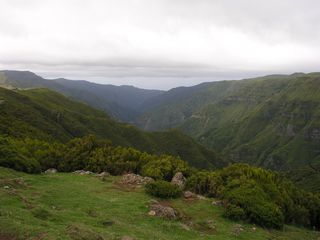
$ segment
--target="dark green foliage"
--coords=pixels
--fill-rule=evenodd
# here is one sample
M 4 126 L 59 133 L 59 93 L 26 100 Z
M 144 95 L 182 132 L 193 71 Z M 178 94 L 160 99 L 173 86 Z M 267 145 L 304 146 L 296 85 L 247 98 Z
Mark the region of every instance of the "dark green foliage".
M 198 171 L 194 173 L 187 179 L 187 188 L 197 193 L 202 195 L 206 195 L 212 197 L 219 196 L 223 188 L 222 183 L 221 177 L 215 172 L 202 171 Z
M 171 180 L 175 173 L 177 172 L 181 172 L 186 176 L 188 176 L 190 172 L 190 169 L 186 162 L 182 161 L 181 159 L 170 156 L 166 156 L 162 155 L 164 156 L 160 156 L 158 160 L 154 161 L 149 161 L 144 164 L 141 169 L 141 174 L 151 177 L 155 179 L 160 179 Z
M 153 196 L 166 199 L 171 198 L 176 198 L 182 195 L 182 191 L 178 186 L 174 185 L 169 182 L 161 180 L 159 180 L 157 181 L 146 184 L 145 188 L 146 192 L 147 193 Z
M 34 89 L 19 91 L 12 91 L 0 88 L 0 99 L 4 99 L 0 106 L 0 135 L 5 134 L 11 137 L 22 139 L 32 138 L 48 142 L 58 142 L 65 143 L 71 139 L 88 135 L 93 134 L 102 139 L 110 139 L 115 145 L 119 145 L 125 147 L 131 147 L 157 155 L 166 154 L 175 156 L 179 156 L 194 166 L 204 168 L 213 168 L 224 165 L 224 161 L 213 152 L 206 149 L 187 136 L 178 131 L 171 131 L 152 133 L 144 132 L 132 126 L 114 121 L 103 112 L 92 108 L 88 105 L 73 101 L 60 94 L 51 91 L 47 89 Z
M 14 170 L 22 171 L 30 173 L 39 173 L 41 169 L 40 170 L 40 165 L 38 161 L 32 156 L 28 157 L 22 154 L 21 155 L 20 149 L 15 146 L 10 140 L 0 136 L 0 166 L 11 168 L 16 169 Z
M 196 172 L 189 177 L 187 183 L 187 188 L 197 193 L 203 194 L 220 198 L 226 203 L 226 216 L 235 220 L 247 220 L 251 222 L 265 227 L 278 228 L 282 228 L 284 223 L 291 223 L 299 225 L 320 227 L 320 200 L 319 196 L 299 189 L 285 178 L 273 172 L 254 167 L 244 164 L 236 164 L 214 172 Z
M 246 219 L 246 215 L 244 210 L 240 207 L 236 205 L 232 204 L 228 204 L 226 208 L 225 216 L 233 220 L 237 221 L 241 220 L 245 220 Z
M 234 206 L 238 208 L 237 210 L 239 215 L 240 209 L 241 209 L 243 213 L 242 219 L 246 219 L 253 223 L 259 224 L 264 227 L 273 228 L 282 228 L 284 222 L 284 218 L 282 213 L 277 205 L 273 203 L 274 199 L 271 199 L 263 190 L 260 186 L 253 181 L 245 181 L 238 184 L 233 182 L 229 182 L 232 187 L 227 186 L 224 192 L 224 197 L 230 205 L 234 207 L 227 207 L 226 211 L 226 215 L 234 218 L 235 211 Z M 240 215 L 236 216 L 240 217 Z
M 245 162 L 250 164 L 275 170 L 295 170 L 303 168 L 307 168 L 311 165 L 320 164 L 319 152 L 320 138 L 320 73 L 312 73 L 310 74 L 276 75 L 238 81 L 223 81 L 201 84 L 196 86 L 176 88 L 154 98 L 150 108 L 138 119 L 137 124 L 144 129 L 155 130 L 178 128 L 193 137 L 205 146 L 216 151 L 235 162 Z M 297 179 L 305 189 L 319 191 L 320 181 L 320 175 L 318 171 Z

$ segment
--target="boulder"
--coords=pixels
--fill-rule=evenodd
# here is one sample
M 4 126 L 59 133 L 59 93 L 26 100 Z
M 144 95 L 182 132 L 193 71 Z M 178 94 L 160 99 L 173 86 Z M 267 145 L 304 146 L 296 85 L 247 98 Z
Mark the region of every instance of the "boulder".
M 177 172 L 174 176 L 171 181 L 172 184 L 176 185 L 180 188 L 183 189 L 185 186 L 186 179 L 181 172 Z
M 104 171 L 99 174 L 96 175 L 99 177 L 103 177 L 101 178 L 106 177 L 110 176 L 110 173 Z
M 158 203 L 153 203 L 155 204 L 151 204 L 150 207 L 149 215 L 156 216 L 172 220 L 177 219 L 177 213 L 173 208 L 166 206 L 164 206 Z
M 188 199 L 192 199 L 197 197 L 198 196 L 190 191 L 187 191 L 183 192 L 183 194 L 184 198 Z
M 77 170 L 73 172 L 74 174 L 85 175 L 93 174 L 93 172 L 89 171 L 81 170 Z
M 142 185 L 155 181 L 152 178 L 148 177 L 143 177 L 137 174 L 129 173 L 131 174 L 126 174 L 122 176 L 121 183 L 125 184 L 134 185 Z
M 55 168 L 51 168 L 49 169 L 48 169 L 44 172 L 47 174 L 53 174 L 58 172 Z
M 200 200 L 206 200 L 206 197 L 202 195 L 199 195 L 198 193 L 197 198 Z

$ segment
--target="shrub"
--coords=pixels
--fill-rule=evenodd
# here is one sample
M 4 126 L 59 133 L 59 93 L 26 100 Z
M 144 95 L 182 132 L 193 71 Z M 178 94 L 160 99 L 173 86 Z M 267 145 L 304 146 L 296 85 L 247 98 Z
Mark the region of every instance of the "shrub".
M 243 220 L 244 220 L 246 216 L 245 215 L 245 211 L 240 207 L 233 204 L 229 204 L 226 209 L 225 215 L 226 217 L 236 221 Z
M 224 197 L 231 206 L 226 209 L 226 215 L 232 218 L 243 217 L 253 223 L 255 223 L 261 226 L 271 228 L 282 228 L 284 223 L 284 217 L 278 206 L 274 202 L 256 182 L 252 180 L 233 180 L 226 187 Z M 243 213 L 239 210 L 242 209 Z
M 151 177 L 158 180 L 165 180 L 170 181 L 176 172 L 182 172 L 184 176 L 188 176 L 190 169 L 187 163 L 180 159 L 180 158 L 164 155 L 161 156 L 156 158 L 153 158 L 148 161 L 142 166 L 141 173 L 142 175 Z
M 182 195 L 182 191 L 179 187 L 168 182 L 161 180 L 159 180 L 154 182 L 146 184 L 145 188 L 146 192 L 147 193 L 153 196 L 161 198 L 166 198 L 164 199 L 171 198 L 176 198 Z
M 6 167 L 14 169 L 18 171 L 22 171 L 30 173 L 39 173 L 40 171 L 40 164 L 35 159 L 31 157 L 27 157 L 20 153 L 12 143 L 6 139 L 2 138 L 0 138 L 0 166 Z
M 210 196 L 208 197 L 217 197 L 223 189 L 223 184 L 221 184 L 221 179 L 218 174 L 214 173 L 215 172 L 202 171 L 198 171 L 193 174 L 187 179 L 186 188 L 198 194 Z

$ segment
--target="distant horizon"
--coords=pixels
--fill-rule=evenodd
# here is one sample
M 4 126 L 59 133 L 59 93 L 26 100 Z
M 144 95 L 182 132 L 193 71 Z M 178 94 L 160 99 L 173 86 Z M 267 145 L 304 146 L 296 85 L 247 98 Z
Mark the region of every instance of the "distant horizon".
M 176 85 L 170 88 L 157 88 L 138 86 L 133 83 L 138 77 L 133 78 L 127 77 L 122 77 L 110 78 L 100 77 L 98 81 L 97 78 L 78 78 L 70 76 L 64 76 L 60 75 L 54 76 L 43 74 L 42 72 L 38 72 L 26 69 L 21 70 L 17 69 L 0 69 L 0 71 L 11 71 L 26 72 L 30 72 L 35 74 L 47 80 L 62 79 L 73 81 L 84 81 L 96 84 L 106 85 L 121 86 L 128 86 L 137 88 L 141 89 L 167 91 L 175 88 L 182 87 L 192 87 L 204 83 L 216 82 L 221 81 L 228 81 L 250 79 L 254 78 L 261 77 L 276 75 L 290 75 L 298 73 L 305 74 L 315 73 L 320 71 L 302 72 L 298 72 L 276 73 L 260 73 L 262 74 L 257 73 L 254 75 L 241 77 L 229 78 L 231 79 L 219 78 L 214 79 L 211 77 L 191 77 L 195 80 L 194 84 L 184 85 Z M 181 80 L 186 79 L 190 79 L 190 77 L 178 77 L 174 78 L 174 77 L 158 77 L 155 79 L 161 79 L 166 78 L 171 80 L 176 79 Z M 125 80 L 122 84 L 118 84 L 120 79 Z M 133 84 L 127 81 L 131 79 Z M 142 78 L 148 78 L 146 77 L 139 77 Z M 105 81 L 109 79 L 111 81 Z M 201 79 L 202 81 L 198 81 Z

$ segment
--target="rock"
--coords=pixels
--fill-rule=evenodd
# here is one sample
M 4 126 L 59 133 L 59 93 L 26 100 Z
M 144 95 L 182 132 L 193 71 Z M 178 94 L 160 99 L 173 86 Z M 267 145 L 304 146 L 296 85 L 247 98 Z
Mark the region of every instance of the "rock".
M 153 216 L 157 215 L 155 214 L 157 213 L 153 210 L 150 210 L 148 213 L 148 215 Z
M 200 200 L 205 200 L 207 198 L 205 196 L 201 195 L 197 195 L 197 198 Z
M 152 178 L 148 177 L 143 177 L 139 175 L 131 173 L 130 174 L 126 174 L 122 176 L 121 183 L 125 184 L 134 185 L 142 185 L 155 181 Z
M 190 191 L 186 191 L 184 192 L 183 193 L 184 198 L 189 199 L 195 198 L 198 196 Z
M 10 189 L 10 187 L 9 186 L 5 186 L 2 188 L 6 189 Z
M 52 174 L 57 173 L 57 170 L 55 168 L 52 168 L 48 169 L 44 172 L 47 174 Z
M 256 227 L 252 227 L 252 230 L 255 231 L 256 231 Z
M 155 214 L 153 215 L 156 216 L 161 217 L 172 220 L 177 219 L 177 213 L 173 208 L 161 205 L 162 204 L 156 203 L 158 204 L 152 204 L 150 205 L 150 209 L 149 214 L 152 211 L 154 211 Z
M 93 172 L 89 171 L 81 170 L 77 170 L 73 172 L 74 174 L 85 175 L 93 174 Z
M 96 175 L 99 177 L 103 177 L 101 178 L 106 177 L 110 176 L 110 173 L 104 171 L 99 174 Z
M 232 234 L 236 235 L 237 237 L 243 230 L 244 232 L 244 229 L 242 225 L 240 224 L 235 224 L 232 228 Z
M 218 200 L 216 202 L 216 200 L 211 203 L 211 204 L 215 206 L 223 206 L 223 202 Z
M 177 172 L 174 176 L 171 181 L 172 184 L 176 185 L 180 188 L 183 189 L 185 186 L 186 179 L 181 172 Z

